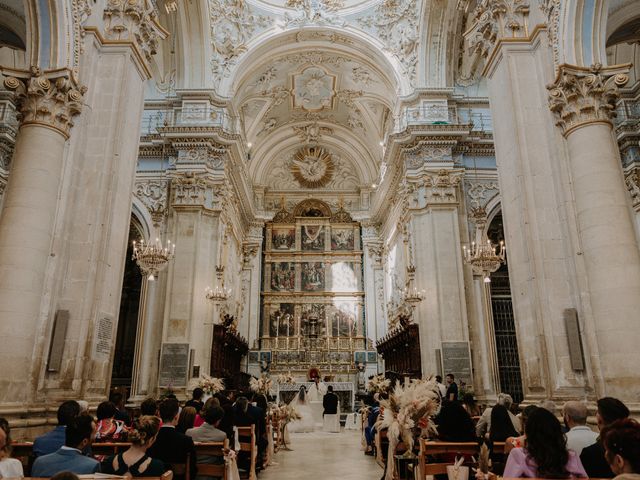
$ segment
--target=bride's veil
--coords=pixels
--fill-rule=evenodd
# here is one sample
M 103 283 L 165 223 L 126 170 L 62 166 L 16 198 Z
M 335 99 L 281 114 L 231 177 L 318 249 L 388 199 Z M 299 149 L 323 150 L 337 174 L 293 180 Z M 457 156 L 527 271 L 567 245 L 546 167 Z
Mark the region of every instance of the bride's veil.
M 291 405 L 296 406 L 304 405 L 308 405 L 307 394 L 307 392 L 305 386 L 301 386 L 301 387 L 291 402 Z

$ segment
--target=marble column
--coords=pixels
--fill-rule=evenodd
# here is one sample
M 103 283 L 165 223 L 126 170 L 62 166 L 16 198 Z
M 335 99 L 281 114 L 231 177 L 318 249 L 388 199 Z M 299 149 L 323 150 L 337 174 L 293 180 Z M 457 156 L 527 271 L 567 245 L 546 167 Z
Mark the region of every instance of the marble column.
M 221 218 L 221 213 L 225 207 L 226 189 L 223 179 L 217 177 L 211 172 L 194 173 L 186 172 L 176 174 L 172 180 L 171 213 L 168 230 L 175 239 L 176 247 L 174 260 L 168 269 L 164 318 L 163 343 L 188 343 L 193 351 L 192 365 L 200 367 L 200 372 L 208 374 L 210 370 L 211 343 L 213 324 L 219 322 L 220 305 L 212 306 L 205 296 L 206 287 L 214 288 L 224 275 L 222 267 L 222 245 L 227 227 Z M 180 385 L 175 385 L 176 389 L 180 390 Z
M 246 338 L 250 348 L 253 348 L 254 343 L 259 339 L 260 303 L 261 272 L 262 228 L 261 224 L 251 229 L 253 234 L 260 234 L 260 238 L 256 235 L 252 236 L 252 240 L 244 243 L 242 248 L 243 262 L 242 277 L 243 275 L 243 284 L 240 299 L 242 303 L 242 317 L 239 322 L 238 330 L 241 335 Z M 248 355 L 244 360 L 248 366 Z
M 410 202 L 409 213 L 411 233 L 411 246 L 415 254 L 413 259 L 415 268 L 415 285 L 418 290 L 425 289 L 425 298 L 418 305 L 414 313 L 414 320 L 420 324 L 420 339 L 423 375 L 435 374 L 439 370 L 435 351 L 442 348 L 442 342 L 469 342 L 461 246 L 459 208 L 459 186 L 463 171 L 451 169 L 420 171 L 421 187 L 415 191 L 414 201 Z M 472 380 L 466 377 L 465 382 Z
M 630 212 L 618 148 L 612 133 L 611 120 L 619 94 L 618 88 L 627 82 L 629 65 L 581 67 L 562 65 L 554 83 L 548 87 L 550 108 L 556 115 L 557 123 L 567 141 L 581 252 L 584 258 L 588 283 L 588 295 L 592 311 L 598 352 L 589 352 L 600 365 L 604 382 L 604 390 L 598 393 L 636 401 L 640 393 L 640 373 L 636 367 L 640 362 L 640 350 L 636 347 L 640 335 L 640 324 L 637 320 L 640 309 L 640 256 L 633 220 Z
M 0 350 L 0 364 L 7 366 L 0 377 L 3 387 L 0 392 L 0 403 L 7 401 L 22 403 L 29 399 L 28 393 L 38 387 L 31 374 L 32 363 L 46 360 L 33 354 L 43 310 L 46 317 L 46 301 L 43 297 L 47 265 L 50 259 L 60 184 L 62 179 L 65 145 L 71 130 L 73 117 L 80 113 L 85 90 L 77 84 L 70 71 L 64 69 L 46 72 L 33 68 L 30 72 L 3 70 L 6 88 L 16 91 L 20 125 L 13 158 L 12 170 L 4 196 L 4 206 L 0 220 L 0 330 L 2 342 Z

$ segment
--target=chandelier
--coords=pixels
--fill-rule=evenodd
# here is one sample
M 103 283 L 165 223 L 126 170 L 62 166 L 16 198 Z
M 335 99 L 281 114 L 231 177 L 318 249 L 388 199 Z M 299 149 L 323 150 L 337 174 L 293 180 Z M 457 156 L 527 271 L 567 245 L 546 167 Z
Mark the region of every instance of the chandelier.
M 207 299 L 215 303 L 223 303 L 229 298 L 231 294 L 231 290 L 223 287 L 223 286 L 216 285 L 212 290 L 210 287 L 206 287 L 205 294 Z
M 425 290 L 418 290 L 414 285 L 412 288 L 406 287 L 403 292 L 403 296 L 402 297 L 405 302 L 414 307 L 424 299 L 425 295 Z
M 144 239 L 139 242 L 133 241 L 133 251 L 132 260 L 135 260 L 140 269 L 144 275 L 148 275 L 148 280 L 153 281 L 160 271 L 164 270 L 170 260 L 174 257 L 175 245 L 168 240 L 165 248 L 157 237 L 154 243 L 146 243 Z
M 490 275 L 498 270 L 502 264 L 506 263 L 506 247 L 503 241 L 496 245 L 492 245 L 490 240 L 487 238 L 486 243 L 480 242 L 479 243 L 473 242 L 469 248 L 463 245 L 463 257 L 465 262 L 471 266 L 474 274 L 483 276 L 485 284 L 491 282 Z

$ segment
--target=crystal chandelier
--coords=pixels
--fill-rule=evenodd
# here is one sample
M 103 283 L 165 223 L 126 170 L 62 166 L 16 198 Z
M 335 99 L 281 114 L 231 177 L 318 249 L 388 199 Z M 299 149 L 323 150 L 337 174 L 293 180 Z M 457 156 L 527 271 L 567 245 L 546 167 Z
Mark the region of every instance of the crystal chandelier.
M 139 242 L 133 241 L 133 251 L 132 260 L 135 260 L 143 274 L 148 276 L 148 281 L 153 281 L 160 271 L 164 270 L 170 260 L 174 257 L 175 245 L 168 240 L 165 248 L 157 237 L 154 243 L 146 243 L 144 239 Z
M 502 264 L 506 263 L 506 247 L 502 241 L 497 245 L 492 245 L 490 240 L 487 238 L 486 243 L 482 242 L 477 243 L 473 241 L 469 248 L 463 245 L 463 257 L 465 262 L 471 266 L 474 274 L 483 276 L 485 284 L 491 282 L 490 275 L 498 270 Z
M 223 303 L 229 298 L 231 294 L 231 290 L 223 287 L 223 286 L 216 285 L 212 290 L 210 287 L 206 287 L 205 294 L 207 299 L 215 303 Z

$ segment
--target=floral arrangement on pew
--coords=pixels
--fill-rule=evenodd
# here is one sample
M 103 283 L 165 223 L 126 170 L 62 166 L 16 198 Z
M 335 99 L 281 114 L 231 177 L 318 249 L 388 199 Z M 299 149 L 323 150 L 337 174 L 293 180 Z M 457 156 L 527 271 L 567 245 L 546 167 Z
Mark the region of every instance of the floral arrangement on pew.
M 198 386 L 204 390 L 204 392 L 210 395 L 213 395 L 222 391 L 225 389 L 224 381 L 219 378 L 212 377 L 206 374 L 202 374 L 202 377 L 199 382 Z
M 387 460 L 387 473 L 385 479 L 390 480 L 394 479 L 394 467 L 393 456 L 400 439 L 406 446 L 406 455 L 411 456 L 414 443 L 414 429 L 420 428 L 420 436 L 427 436 L 432 433 L 437 433 L 433 418 L 440 410 L 440 398 L 437 384 L 434 378 L 426 380 L 412 380 L 406 385 L 397 384 L 387 400 L 380 400 L 381 414 L 376 426 L 378 430 L 387 428 L 389 444 Z
M 259 378 L 255 378 L 255 377 L 251 379 L 249 385 L 251 390 L 259 394 L 263 394 L 266 396 L 270 395 L 272 384 L 272 380 L 268 374 L 264 374 Z
M 385 378 L 384 374 L 379 374 L 370 379 L 367 385 L 367 391 L 372 394 L 377 393 L 387 393 L 391 387 L 391 383 L 390 379 Z
M 276 382 L 279 384 L 295 384 L 295 382 L 294 377 L 290 374 L 278 374 L 276 378 Z
M 288 450 L 287 441 L 288 434 L 286 431 L 287 425 L 291 422 L 295 420 L 300 420 L 302 417 L 298 412 L 292 405 L 286 404 L 282 404 L 279 406 L 274 407 L 274 413 L 278 415 L 279 419 L 279 441 L 281 442 L 283 449 Z

